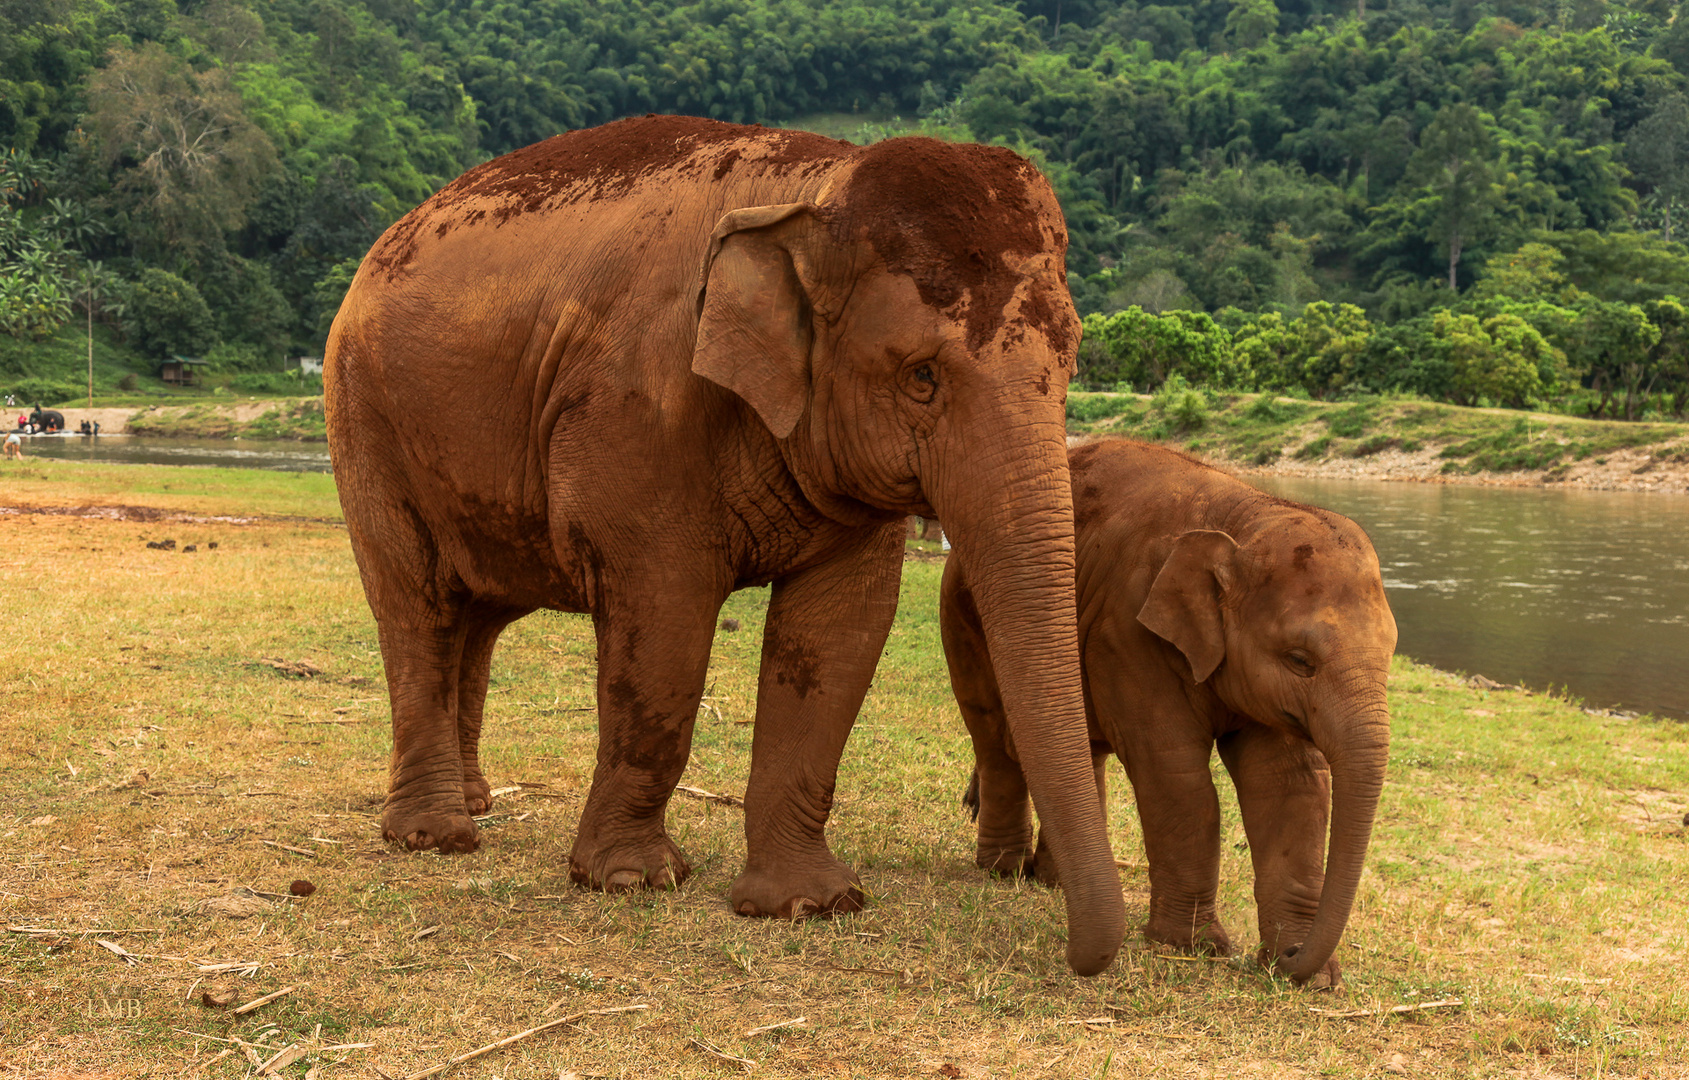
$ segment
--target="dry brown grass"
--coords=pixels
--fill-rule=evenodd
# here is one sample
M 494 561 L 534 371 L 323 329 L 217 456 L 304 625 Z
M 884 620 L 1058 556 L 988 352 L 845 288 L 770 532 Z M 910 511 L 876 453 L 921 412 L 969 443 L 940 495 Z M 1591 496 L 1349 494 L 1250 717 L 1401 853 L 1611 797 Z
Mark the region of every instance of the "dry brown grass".
M 1038 888 L 986 879 L 972 868 L 970 829 L 957 802 L 971 757 L 948 695 L 934 617 L 937 563 L 909 562 L 900 621 L 846 756 L 831 839 L 860 872 L 874 904 L 858 916 L 799 925 L 738 919 L 724 900 L 744 853 L 740 809 L 689 796 L 673 800 L 669 827 L 693 860 L 696 874 L 678 893 L 613 898 L 570 887 L 566 858 L 594 752 L 591 631 L 584 618 L 540 614 L 510 629 L 495 660 L 485 759 L 495 786 L 532 785 L 499 801 L 477 854 L 447 858 L 398 852 L 378 838 L 388 736 L 379 658 L 343 530 L 326 521 L 138 522 L 24 514 L 0 518 L 0 585 L 14 614 L 0 648 L 0 764 L 14 807 L 0 822 L 0 921 L 56 934 L 5 933 L 0 948 L 0 1076 L 246 1076 L 253 1066 L 231 1038 L 254 1044 L 261 1059 L 295 1042 L 312 1051 L 282 1073 L 397 1078 L 568 1013 L 644 1003 L 648 1010 L 586 1017 L 444 1073 L 463 1077 L 650 1076 L 1689 1076 L 1686 903 L 1689 736 L 1681 726 L 1593 717 L 1543 696 L 1470 690 L 1449 675 L 1402 662 L 1393 689 L 1398 738 L 1384 815 L 1343 956 L 1350 988 L 1340 996 L 1301 993 L 1244 966 L 1168 955 L 1134 939 L 1106 975 L 1081 981 L 1063 967 L 1060 899 Z M 742 629 L 718 634 L 710 695 L 684 784 L 716 793 L 742 792 L 764 593 L 752 590 L 729 604 Z M 1242 832 L 1230 810 L 1222 908 L 1236 938 L 1253 928 Z M 1414 1015 L 1331 1019 L 1310 1010 L 1381 1008 L 1450 996 L 1465 1006 Z M 1117 855 L 1143 859 L 1123 778 L 1112 793 Z M 242 1017 L 200 1003 L 208 988 L 248 1001 L 288 985 L 293 992 Z M 132 989 L 139 1016 L 89 1015 L 91 999 L 113 984 Z M 1133 919 L 1148 900 L 1141 870 L 1121 875 Z M 213 902 L 242 890 L 253 915 L 225 918 Z M 317 886 L 305 900 L 285 896 L 296 878 Z M 146 549 L 166 536 L 198 552 Z M 133 965 L 96 941 L 103 938 L 141 957 Z M 806 1023 L 747 1036 L 745 1032 L 802 1016 Z M 265 659 L 319 669 L 298 678 Z M 192 470 L 160 470 L 188 489 Z

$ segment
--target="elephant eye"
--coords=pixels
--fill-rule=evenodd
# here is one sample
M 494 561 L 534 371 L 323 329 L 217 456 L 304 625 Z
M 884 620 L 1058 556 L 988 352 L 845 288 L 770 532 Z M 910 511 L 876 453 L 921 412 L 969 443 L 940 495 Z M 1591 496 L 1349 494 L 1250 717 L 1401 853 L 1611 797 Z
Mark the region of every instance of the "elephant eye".
M 933 365 L 928 362 L 923 362 L 908 370 L 906 388 L 910 396 L 923 403 L 930 402 L 937 392 L 937 379 Z
M 1315 673 L 1315 666 L 1311 658 L 1305 653 L 1299 650 L 1292 650 L 1284 655 L 1285 664 L 1297 675 L 1304 678 L 1311 678 Z

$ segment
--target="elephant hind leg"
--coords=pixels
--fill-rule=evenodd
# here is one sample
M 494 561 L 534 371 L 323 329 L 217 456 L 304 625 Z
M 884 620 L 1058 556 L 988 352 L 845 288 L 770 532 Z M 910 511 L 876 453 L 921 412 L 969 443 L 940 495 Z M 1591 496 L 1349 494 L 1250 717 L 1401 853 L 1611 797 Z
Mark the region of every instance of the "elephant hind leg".
M 499 609 L 470 612 L 466 617 L 467 627 L 459 669 L 457 689 L 457 730 L 463 777 L 463 792 L 468 814 L 478 815 L 490 812 L 493 803 L 490 785 L 480 767 L 478 749 L 490 674 L 491 660 L 498 637 L 509 624 L 529 613 L 525 610 Z
M 408 623 L 391 616 L 379 620 L 381 649 L 388 680 L 393 723 L 393 742 L 387 799 L 383 815 L 383 836 L 390 841 L 401 841 L 412 850 L 437 849 L 443 853 L 473 851 L 478 845 L 477 831 L 465 801 L 463 762 L 458 731 L 458 693 L 465 629 L 455 618 L 432 620 L 425 624 Z

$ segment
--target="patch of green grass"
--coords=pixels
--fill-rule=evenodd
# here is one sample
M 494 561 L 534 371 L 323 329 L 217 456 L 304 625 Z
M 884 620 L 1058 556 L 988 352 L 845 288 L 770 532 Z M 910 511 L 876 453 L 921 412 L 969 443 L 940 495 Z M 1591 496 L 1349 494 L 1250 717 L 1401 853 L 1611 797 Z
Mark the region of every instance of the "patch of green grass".
M 1324 435 L 1310 441 L 1296 450 L 1294 457 L 1300 460 L 1311 460 L 1325 456 L 1329 453 L 1333 440 L 1330 435 Z
M 1357 404 L 1324 413 L 1321 417 L 1325 422 L 1330 433 L 1338 438 L 1358 438 L 1364 435 L 1374 421 L 1376 406 L 1369 404 Z
M 1137 400 L 1135 395 L 1075 392 L 1069 394 L 1066 404 L 1066 415 L 1069 421 L 1076 421 L 1082 424 L 1092 424 L 1101 420 L 1122 415 L 1130 410 Z
M 1446 447 L 1438 455 L 1445 459 L 1466 459 L 1457 470 L 1466 472 L 1531 470 L 1547 468 L 1560 460 L 1566 452 L 1566 447 L 1548 436 L 1540 427 L 1533 433 L 1528 419 L 1520 418 L 1508 428 Z M 1445 466 L 1443 472 L 1454 471 Z
M 6 505 L 47 506 L 77 505 L 108 506 L 140 505 L 185 513 L 242 516 L 294 517 L 339 522 L 342 516 L 334 480 L 330 474 L 213 467 L 184 468 L 166 465 L 85 463 L 37 457 L 21 464 L 0 462 L 0 478 L 4 478 Z

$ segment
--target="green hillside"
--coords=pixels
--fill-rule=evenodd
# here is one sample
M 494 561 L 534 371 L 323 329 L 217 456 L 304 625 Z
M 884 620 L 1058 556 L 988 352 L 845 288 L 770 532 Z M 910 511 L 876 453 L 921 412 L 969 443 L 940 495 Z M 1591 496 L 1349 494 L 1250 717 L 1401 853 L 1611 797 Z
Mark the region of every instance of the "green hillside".
M 278 373 L 290 356 L 315 355 L 356 262 L 385 225 L 470 165 L 560 131 L 654 110 L 814 128 L 864 141 L 906 131 L 1004 143 L 1035 157 L 1054 180 L 1070 222 L 1070 284 L 1082 314 L 1205 312 L 1234 338 L 1269 315 L 1294 325 L 1315 301 L 1365 320 L 1370 359 L 1346 367 L 1317 340 L 1278 350 L 1291 361 L 1243 386 L 1302 387 L 1318 398 L 1397 390 L 1446 400 L 1522 404 L 1629 419 L 1684 414 L 1689 386 L 1680 297 L 1689 294 L 1689 250 L 1676 241 L 1689 195 L 1689 23 L 1668 0 L 1390 0 L 1337 4 L 1316 0 L 1051 0 L 1047 2 L 743 0 L 661 3 L 644 0 L 58 0 L 0 8 L 0 288 L 0 335 L 47 340 L 88 305 L 136 356 L 203 355 L 225 376 Z M 48 362 L 4 360 L 0 381 L 30 378 Z M 1155 371 L 1087 380 L 1155 390 Z M 1462 386 L 1426 370 L 1475 369 Z

